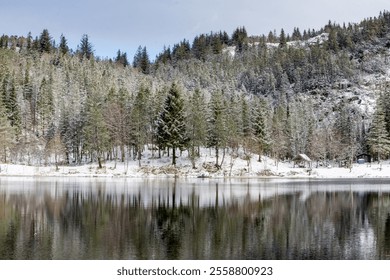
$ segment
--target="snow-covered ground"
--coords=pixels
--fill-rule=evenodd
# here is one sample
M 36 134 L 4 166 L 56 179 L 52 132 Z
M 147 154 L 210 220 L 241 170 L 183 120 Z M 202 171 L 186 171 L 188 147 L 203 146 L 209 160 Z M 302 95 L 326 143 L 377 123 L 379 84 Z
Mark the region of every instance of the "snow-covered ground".
M 176 176 L 185 178 L 208 177 L 212 178 L 225 177 L 270 177 L 305 178 L 390 178 L 390 162 L 358 164 L 354 164 L 351 169 L 336 166 L 320 167 L 316 168 L 313 162 L 313 168 L 304 168 L 294 167 L 294 162 L 280 162 L 276 163 L 275 160 L 267 157 L 262 157 L 262 161 L 258 162 L 258 155 L 251 155 L 250 160 L 246 160 L 243 154 L 237 157 L 232 157 L 226 153 L 221 169 L 215 169 L 215 158 L 212 151 L 204 149 L 201 157 L 196 160 L 196 169 L 192 168 L 191 161 L 187 158 L 185 152 L 177 161 L 176 167 L 171 165 L 171 159 L 167 157 L 162 157 L 161 159 L 153 158 L 146 153 L 140 167 L 138 161 L 131 160 L 127 163 L 109 161 L 105 163 L 103 169 L 98 169 L 97 164 L 86 164 L 78 166 L 59 166 L 59 170 L 56 170 L 55 166 L 33 166 L 9 164 L 0 164 L 0 176 L 46 176 L 61 177 L 65 176 L 76 177 L 132 177 L 136 178 L 151 177 L 172 177 Z

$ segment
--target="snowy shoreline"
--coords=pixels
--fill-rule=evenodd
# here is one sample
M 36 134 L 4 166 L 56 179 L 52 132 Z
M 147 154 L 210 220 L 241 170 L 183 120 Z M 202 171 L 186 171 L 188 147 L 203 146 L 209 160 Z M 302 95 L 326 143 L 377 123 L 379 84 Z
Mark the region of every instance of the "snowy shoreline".
M 358 164 L 353 164 L 352 168 L 334 167 L 302 168 L 294 167 L 293 162 L 281 162 L 277 163 L 272 159 L 265 157 L 259 163 L 254 157 L 249 161 L 239 158 L 232 160 L 228 158 L 220 170 L 213 168 L 213 161 L 209 158 L 197 159 L 196 169 L 193 169 L 188 159 L 179 161 L 176 166 L 170 165 L 169 159 L 155 159 L 143 160 L 140 168 L 138 161 L 131 161 L 124 163 L 109 161 L 105 163 L 102 169 L 98 169 L 97 164 L 86 164 L 75 166 L 59 166 L 58 171 L 54 165 L 48 166 L 35 166 L 11 164 L 0 164 L 0 177 L 84 177 L 129 178 L 208 178 L 219 179 L 217 178 L 266 179 L 280 178 L 289 179 L 329 179 L 348 178 L 352 179 L 367 178 L 390 178 L 390 162 Z

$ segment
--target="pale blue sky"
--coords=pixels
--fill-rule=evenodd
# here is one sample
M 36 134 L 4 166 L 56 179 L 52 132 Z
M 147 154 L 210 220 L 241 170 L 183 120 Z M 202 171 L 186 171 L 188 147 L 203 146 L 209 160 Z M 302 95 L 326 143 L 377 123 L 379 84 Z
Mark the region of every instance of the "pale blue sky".
M 39 35 L 43 29 L 47 28 L 54 39 L 58 42 L 62 32 L 66 38 L 71 48 L 75 50 L 83 34 L 88 34 L 98 56 L 105 57 L 114 57 L 118 49 L 127 52 L 131 61 L 139 45 L 146 45 L 152 59 L 161 51 L 164 45 L 168 46 L 178 42 L 185 38 L 191 41 L 197 34 L 223 30 L 231 35 L 235 28 L 239 26 L 245 26 L 249 35 L 261 35 L 275 29 L 278 33 L 282 27 L 287 33 L 291 33 L 294 27 L 298 27 L 302 30 L 309 28 L 317 29 L 324 26 L 330 20 L 338 23 L 359 22 L 362 18 L 377 16 L 381 10 L 390 10 L 390 4 L 388 0 L 297 0 L 293 1 L 281 0 L 238 0 L 234 1 L 224 0 L 103 0 L 0 0 L 0 34 L 15 35 L 26 35 L 30 30 L 34 36 Z

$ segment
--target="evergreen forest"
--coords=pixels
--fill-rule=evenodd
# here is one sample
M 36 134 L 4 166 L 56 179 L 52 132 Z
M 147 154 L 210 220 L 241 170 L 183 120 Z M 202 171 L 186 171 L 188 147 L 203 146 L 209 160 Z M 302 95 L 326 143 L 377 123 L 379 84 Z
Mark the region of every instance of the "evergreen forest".
M 78 165 L 94 162 L 101 168 L 106 161 L 138 161 L 141 166 L 147 149 L 154 158 L 167 157 L 174 166 L 178 158 L 185 157 L 195 168 L 195 162 L 205 147 L 216 156 L 215 167 L 219 168 L 226 154 L 233 155 L 241 151 L 246 155 L 268 156 L 278 160 L 289 160 L 302 153 L 319 162 L 333 161 L 348 165 L 355 161 L 358 154 L 370 154 L 376 160 L 388 159 L 390 151 L 390 13 L 384 10 L 376 17 L 364 19 L 359 23 L 340 24 L 329 22 L 319 30 L 300 30 L 296 28 L 289 34 L 283 30 L 259 36 L 248 36 L 245 27 L 239 27 L 230 35 L 224 31 L 198 35 L 191 42 L 186 39 L 162 50 L 154 59 L 150 58 L 146 47 L 140 46 L 130 62 L 127 53 L 119 50 L 112 59 L 103 59 L 95 55 L 92 43 L 86 33 L 74 51 L 63 34 L 56 43 L 47 28 L 35 37 L 30 33 L 22 36 L 2 35 L 0 39 L 0 162 L 33 165 Z

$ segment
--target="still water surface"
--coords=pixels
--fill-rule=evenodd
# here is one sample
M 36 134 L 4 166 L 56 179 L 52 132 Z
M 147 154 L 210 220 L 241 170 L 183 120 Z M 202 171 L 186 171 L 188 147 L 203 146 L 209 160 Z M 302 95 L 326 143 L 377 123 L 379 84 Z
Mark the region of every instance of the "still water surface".
M 0 259 L 337 259 L 390 259 L 390 180 L 260 180 L 256 179 L 240 180 L 224 180 L 124 179 L 56 179 L 0 178 Z

